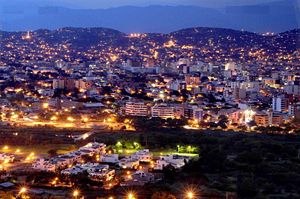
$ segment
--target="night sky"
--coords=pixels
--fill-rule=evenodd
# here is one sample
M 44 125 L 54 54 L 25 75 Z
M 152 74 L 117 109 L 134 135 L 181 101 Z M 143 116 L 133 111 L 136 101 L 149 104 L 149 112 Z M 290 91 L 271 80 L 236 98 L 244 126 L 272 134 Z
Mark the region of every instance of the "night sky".
M 30 4 L 37 6 L 63 6 L 73 8 L 105 8 L 122 6 L 129 5 L 139 6 L 156 5 L 194 5 L 206 7 L 223 7 L 229 5 L 240 5 L 253 4 L 269 2 L 273 0 L 25 0 L 9 0 L 11 1 L 4 0 L 0 0 L 0 6 L 7 5 L 18 5 L 26 3 L 27 5 Z

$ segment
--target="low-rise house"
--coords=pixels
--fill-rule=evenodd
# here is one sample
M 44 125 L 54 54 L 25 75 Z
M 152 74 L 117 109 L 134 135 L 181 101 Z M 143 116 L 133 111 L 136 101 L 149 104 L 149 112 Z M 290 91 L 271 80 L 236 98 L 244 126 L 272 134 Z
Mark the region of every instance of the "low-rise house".
M 117 154 L 104 154 L 100 156 L 99 160 L 100 162 L 111 163 L 118 163 L 119 161 L 119 155 Z
M 150 153 L 149 149 L 146 149 L 138 151 L 131 155 L 120 160 L 119 165 L 120 167 L 125 169 L 126 168 L 136 168 L 139 164 L 141 162 L 150 162 L 152 159 L 152 155 Z
M 6 163 L 13 162 L 15 158 L 15 156 L 10 154 L 2 153 L 0 153 L 0 164 L 2 162 Z
M 189 157 L 174 155 L 164 155 L 166 156 L 161 156 L 160 159 L 157 160 L 154 167 L 154 170 L 163 170 L 163 168 L 169 165 L 173 166 L 176 169 L 182 168 L 186 163 L 190 160 Z
M 124 181 L 126 182 L 121 183 L 121 186 L 142 186 L 146 184 L 146 183 L 150 183 L 155 181 L 155 177 L 153 173 L 146 172 L 142 171 L 136 171 L 135 173 L 130 176 L 131 177 Z
M 152 155 L 150 153 L 149 149 L 146 149 L 138 151 L 130 156 L 133 159 L 137 159 L 141 162 L 150 162 L 152 159 Z
M 124 169 L 131 168 L 129 169 L 136 168 L 139 166 L 139 160 L 137 159 L 133 159 L 129 157 L 128 157 L 121 159 L 119 163 L 119 166 Z
M 105 152 L 106 145 L 102 143 L 93 142 L 95 143 L 90 143 L 80 148 L 76 151 L 63 155 L 58 156 L 50 159 L 39 159 L 34 162 L 32 166 L 34 169 L 38 170 L 42 170 L 52 172 L 56 171 L 58 169 L 64 168 L 69 166 L 81 160 L 81 158 L 85 155 L 91 155 L 91 156 L 95 154 L 104 154 Z
M 115 175 L 115 170 L 109 168 L 109 165 L 102 165 L 98 163 L 89 163 L 85 164 L 77 164 L 74 166 L 66 169 L 61 172 L 62 174 L 67 175 L 76 175 L 80 173 L 87 172 L 90 179 L 97 181 L 108 181 L 112 179 Z

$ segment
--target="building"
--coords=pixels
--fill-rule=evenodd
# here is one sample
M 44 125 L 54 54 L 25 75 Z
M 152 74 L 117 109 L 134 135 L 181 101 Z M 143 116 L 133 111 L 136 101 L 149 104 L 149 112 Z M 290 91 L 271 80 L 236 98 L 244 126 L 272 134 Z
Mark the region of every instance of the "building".
M 102 165 L 98 163 L 88 163 L 84 164 L 77 164 L 74 166 L 61 171 L 61 174 L 68 175 L 77 175 L 84 172 L 87 172 L 89 178 L 95 181 L 110 181 L 115 175 L 115 170 L 109 168 L 109 165 Z
M 15 157 L 16 156 L 4 153 L 0 153 L 0 163 L 9 163 L 14 161 Z
M 156 162 L 154 168 L 154 170 L 163 170 L 163 168 L 169 165 L 173 166 L 176 169 L 182 168 L 190 159 L 190 158 L 182 156 L 174 155 L 164 155 L 166 156 L 161 156 Z
M 288 110 L 288 100 L 282 95 L 283 96 L 279 96 L 273 97 L 272 102 L 272 110 L 275 112 L 287 112 Z
M 157 104 L 151 108 L 151 115 L 152 117 L 169 118 L 174 118 L 175 116 L 175 111 L 173 107 L 168 106 L 165 104 L 161 104 L 159 105 Z
M 53 80 L 53 81 L 52 85 L 53 89 L 64 89 L 65 87 L 65 81 L 62 79 L 57 79 Z
M 126 180 L 119 185 L 124 186 L 143 186 L 147 183 L 150 183 L 155 181 L 155 177 L 153 173 L 151 173 L 139 170 L 132 174 L 130 174 L 124 179 Z
M 241 100 L 246 99 L 247 95 L 246 89 L 236 88 L 234 88 L 233 91 L 233 98 L 236 100 Z
M 149 109 L 147 105 L 143 102 L 127 102 L 125 106 L 125 115 L 134 116 L 144 116 L 144 117 L 149 115 Z
M 100 162 L 111 163 L 118 163 L 119 161 L 119 155 L 117 154 L 104 154 L 100 156 L 99 160 Z
M 272 121 L 272 125 L 277 126 L 281 126 L 279 125 L 283 124 L 284 119 L 282 114 L 280 113 L 272 113 L 272 119 L 271 117 Z
M 192 109 L 192 111 L 193 117 L 191 117 L 195 120 L 200 121 L 203 119 L 204 112 L 202 108 L 200 108 L 196 107 Z
M 149 149 L 143 149 L 145 150 L 141 150 L 136 152 L 130 156 L 133 159 L 137 159 L 141 162 L 150 162 L 152 159 L 152 155 L 150 153 Z
M 152 156 L 149 150 L 150 149 L 145 149 L 135 152 L 135 153 L 120 160 L 119 165 L 120 167 L 124 169 L 129 168 L 136 168 L 138 167 L 140 162 L 150 162 L 152 160 Z
M 269 115 L 267 113 L 263 112 L 258 112 L 260 113 L 256 113 L 254 117 L 254 120 L 258 127 L 259 126 L 265 126 L 263 127 L 269 126 L 270 122 L 269 119 Z
M 129 157 L 126 157 L 122 159 L 119 162 L 119 166 L 124 169 L 133 169 L 138 167 L 139 165 L 139 160 L 137 159 L 133 159 Z
M 56 157 L 48 159 L 43 159 L 45 158 L 38 159 L 32 164 L 32 168 L 36 170 L 46 171 L 50 172 L 54 172 L 58 169 L 64 168 L 68 167 L 74 163 L 80 161 L 83 156 L 88 155 L 93 156 L 91 155 L 98 154 L 104 154 L 105 152 L 106 145 L 101 143 L 93 142 L 95 143 L 90 143 L 80 148 L 76 151 L 74 151 L 70 153 L 62 155 L 60 155 Z
M 201 81 L 200 78 L 200 76 L 198 76 L 186 75 L 185 77 L 185 81 L 186 85 L 192 87 L 199 86 Z

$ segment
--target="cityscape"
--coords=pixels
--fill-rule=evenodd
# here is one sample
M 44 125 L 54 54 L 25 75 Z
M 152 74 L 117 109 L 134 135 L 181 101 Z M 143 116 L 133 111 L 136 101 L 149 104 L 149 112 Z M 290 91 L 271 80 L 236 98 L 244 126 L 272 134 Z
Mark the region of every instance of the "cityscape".
M 192 199 L 205 198 L 224 199 L 251 198 L 300 198 L 300 69 L 300 31 L 298 27 L 281 32 L 257 32 L 219 27 L 183 27 L 168 33 L 125 32 L 104 27 L 62 27 L 55 29 L 18 30 L 12 31 L 0 30 L 0 198 L 42 198 L 161 199 Z

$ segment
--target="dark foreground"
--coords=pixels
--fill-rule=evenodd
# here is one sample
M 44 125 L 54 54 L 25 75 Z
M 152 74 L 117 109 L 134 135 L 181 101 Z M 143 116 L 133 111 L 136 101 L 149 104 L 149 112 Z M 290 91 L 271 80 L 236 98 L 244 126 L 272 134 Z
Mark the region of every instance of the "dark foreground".
M 53 148 L 58 144 L 71 144 L 76 146 L 80 146 L 90 141 L 94 141 L 103 142 L 109 145 L 114 145 L 117 141 L 128 142 L 138 142 L 146 148 L 157 150 L 175 149 L 177 145 L 190 145 L 199 147 L 200 159 L 190 163 L 180 171 L 170 169 L 164 170 L 165 178 L 160 182 L 155 184 L 147 185 L 143 188 L 133 187 L 130 189 L 135 191 L 139 198 L 171 198 L 160 194 L 154 194 L 165 192 L 170 194 L 177 198 L 185 198 L 182 196 L 183 190 L 191 187 L 203 198 L 234 198 L 300 198 L 300 165 L 300 136 L 292 135 L 278 135 L 248 134 L 227 132 L 223 132 L 180 130 L 168 130 L 164 129 L 154 132 L 146 132 L 142 133 L 134 132 L 99 132 L 90 137 L 86 140 L 76 143 L 69 136 L 86 132 L 83 130 L 59 130 L 42 128 L 28 129 L 20 129 L 2 128 L 0 131 L 0 145 L 34 145 L 53 144 Z M 127 192 L 122 188 L 117 188 L 108 192 L 83 188 L 86 198 L 95 198 L 100 195 L 104 195 L 108 196 L 112 193 L 122 196 L 122 193 Z

